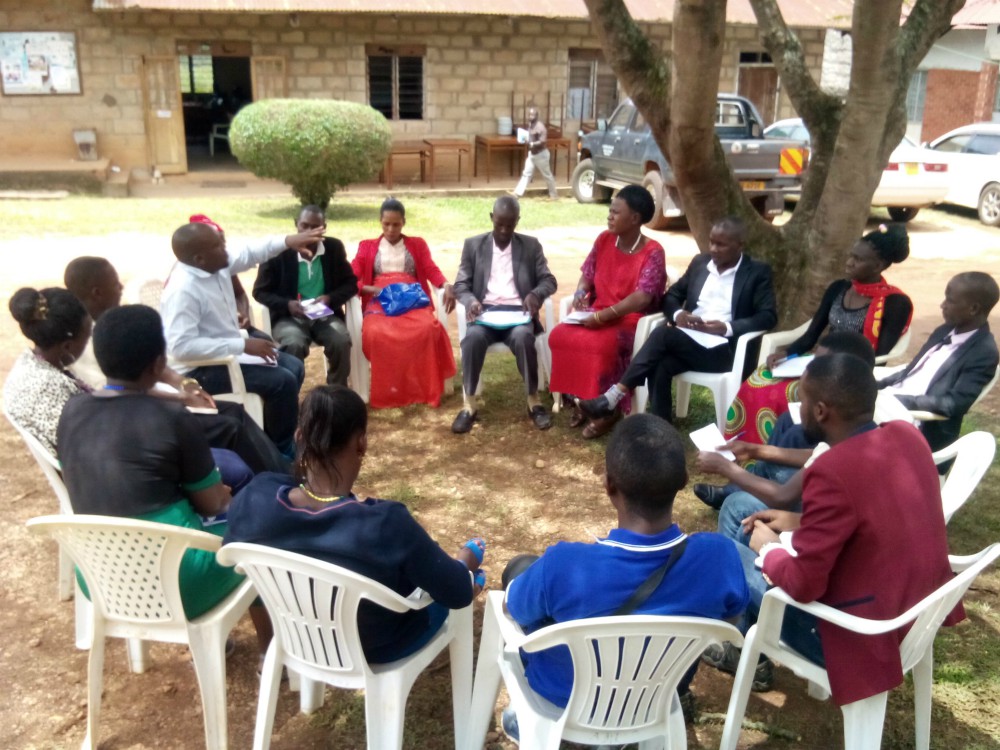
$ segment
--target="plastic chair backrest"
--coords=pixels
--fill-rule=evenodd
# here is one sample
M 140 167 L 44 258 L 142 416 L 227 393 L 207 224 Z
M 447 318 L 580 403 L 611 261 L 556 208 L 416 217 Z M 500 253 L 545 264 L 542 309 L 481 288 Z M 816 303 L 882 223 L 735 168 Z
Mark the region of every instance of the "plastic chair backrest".
M 140 283 L 138 290 L 138 297 L 136 301 L 140 304 L 146 305 L 159 311 L 162 295 L 164 288 L 164 281 L 159 279 L 151 279 Z
M 905 617 L 915 612 L 920 612 L 913 620 L 913 624 L 900 646 L 901 658 L 904 674 L 912 669 L 923 657 L 932 644 L 937 632 L 944 620 L 960 601 L 978 575 L 1000 556 L 1000 543 L 994 543 L 980 553 L 977 560 L 955 576 L 952 580 L 935 591 L 909 610 Z
M 60 512 L 67 514 L 73 513 L 67 490 L 61 476 L 61 467 L 58 461 L 35 436 L 19 425 L 8 412 L 5 405 L 4 415 L 24 441 L 29 451 L 38 464 L 55 494 L 59 503 Z
M 91 600 L 109 624 L 168 626 L 187 627 L 180 594 L 178 571 L 182 557 L 188 548 L 213 551 L 221 545 L 220 538 L 200 531 L 134 519 L 89 515 L 38 517 L 27 522 L 30 531 L 45 533 L 55 538 L 77 565 L 89 589 Z M 109 625 L 108 634 L 116 634 Z
M 996 439 L 990 432 L 978 431 L 965 435 L 951 445 L 934 453 L 933 457 L 937 465 L 954 458 L 954 462 L 945 478 L 941 491 L 945 519 L 946 523 L 969 498 L 992 463 L 996 452 Z
M 573 661 L 574 681 L 572 693 L 566 708 L 566 728 L 573 730 L 637 730 L 666 724 L 678 682 L 709 644 L 726 641 L 741 642 L 742 638 L 734 627 L 724 622 L 702 618 L 642 615 L 615 616 L 562 623 L 544 628 L 526 637 L 519 645 L 528 653 L 563 644 L 568 647 Z
M 262 545 L 247 543 L 226 544 L 218 553 L 219 563 L 235 566 L 251 580 L 270 614 L 275 632 L 286 655 L 296 668 L 312 668 L 337 677 L 337 684 L 362 687 L 369 668 L 363 653 L 357 623 L 357 611 L 361 600 L 367 600 L 398 613 L 420 608 L 431 601 L 407 599 L 377 582 L 347 569 L 307 556 Z

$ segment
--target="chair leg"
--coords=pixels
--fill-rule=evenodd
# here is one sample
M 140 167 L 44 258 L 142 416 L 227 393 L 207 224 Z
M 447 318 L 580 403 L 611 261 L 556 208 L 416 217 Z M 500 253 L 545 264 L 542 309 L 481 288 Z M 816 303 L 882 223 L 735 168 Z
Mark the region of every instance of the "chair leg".
M 688 381 L 676 380 L 676 402 L 675 415 L 679 418 L 683 418 L 688 415 L 691 385 Z
M 145 672 L 148 665 L 149 657 L 149 643 L 138 638 L 130 638 L 126 640 L 127 652 L 127 659 L 129 668 L 132 673 L 141 674 Z
M 310 714 L 314 712 L 323 705 L 325 693 L 325 684 L 305 677 L 300 675 L 300 711 L 305 714 Z
M 262 670 L 254 737 L 253 750 L 268 750 L 270 744 L 283 667 L 283 662 L 278 657 L 278 644 L 275 638 L 267 650 Z M 289 669 L 291 682 L 292 671 Z
M 71 559 L 60 547 L 58 554 L 58 573 L 59 577 L 58 586 L 58 595 L 60 601 L 68 601 L 73 597 L 75 576 L 74 567 Z
M 921 660 L 913 667 L 912 671 L 914 690 L 916 750 L 929 750 L 929 741 L 931 724 L 933 653 L 933 644 L 931 644 Z
M 103 624 L 92 623 L 92 641 L 88 663 L 88 692 L 87 731 L 82 746 L 83 750 L 95 750 L 98 744 L 98 740 L 103 682 L 103 667 L 104 661 L 105 639 Z
M 470 606 L 460 610 L 454 611 L 449 614 L 451 628 L 454 636 L 449 644 L 449 650 L 452 686 L 455 744 L 456 750 L 464 750 L 469 744 L 466 739 L 468 735 L 472 694 L 473 655 L 472 636 L 472 608 Z
M 398 672 L 387 672 L 379 675 L 377 680 L 368 683 L 365 699 L 366 735 L 368 748 L 377 748 L 381 750 L 402 750 L 403 724 L 408 693 L 412 683 L 405 685 Z
M 494 614 L 488 605 L 484 617 L 476 666 L 471 705 L 467 730 L 467 748 L 481 748 L 484 743 L 499 691 L 501 679 L 501 674 L 498 661 L 502 648 L 502 642 Z
M 188 626 L 189 643 L 201 695 L 207 750 L 225 750 L 228 744 L 225 642 L 227 634 L 221 627 L 202 627 Z
M 653 743 L 647 748 L 640 745 L 640 750 L 656 750 L 659 746 L 669 750 L 687 750 L 687 733 L 679 697 L 675 690 L 672 699 L 670 713 L 667 720 L 668 730 L 665 736 L 665 743 L 656 738 L 652 739 Z
M 751 689 L 754 674 L 760 653 L 756 635 L 757 625 L 750 628 L 745 640 L 735 678 L 720 745 L 720 750 L 736 750 Z
M 886 691 L 871 697 L 848 704 L 841 707 L 844 721 L 844 747 L 853 750 L 880 750 L 888 692 Z
M 84 650 L 90 649 L 92 641 L 92 621 L 93 615 L 91 602 L 84 596 L 78 585 L 75 585 L 74 600 L 75 632 L 75 644 L 77 649 Z

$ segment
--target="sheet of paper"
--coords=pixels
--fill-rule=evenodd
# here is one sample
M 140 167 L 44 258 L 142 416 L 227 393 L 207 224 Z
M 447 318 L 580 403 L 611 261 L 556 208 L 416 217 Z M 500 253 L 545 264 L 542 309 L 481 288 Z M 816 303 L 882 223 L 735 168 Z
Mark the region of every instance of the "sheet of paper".
M 729 343 L 726 337 L 686 328 L 678 328 L 684 333 L 691 337 L 698 344 L 706 348 L 713 348 Z
M 794 424 L 799 425 L 801 424 L 801 402 L 791 402 L 788 404 L 790 416 Z
M 301 300 L 302 309 L 306 317 L 312 320 L 324 318 L 333 315 L 334 311 L 325 304 L 314 299 Z
M 184 408 L 186 408 L 189 412 L 193 414 L 210 415 L 218 415 L 218 409 L 210 407 L 198 407 L 188 406 Z
M 875 404 L 874 417 L 874 421 L 879 424 L 890 421 L 905 421 L 911 424 L 916 422 L 908 409 L 887 389 L 878 391 Z
M 702 451 L 718 453 L 728 460 L 735 461 L 735 456 L 732 451 L 724 450 L 718 450 L 718 446 L 726 444 L 726 440 L 715 423 L 710 423 L 704 427 L 691 432 L 689 436 L 692 441 L 698 449 Z
M 529 315 L 525 312 L 513 310 L 486 310 L 474 321 L 478 324 L 493 328 L 502 329 L 510 328 L 528 323 L 531 319 Z
M 559 321 L 562 323 L 572 324 L 577 325 L 582 323 L 582 321 L 590 317 L 593 313 L 589 311 L 582 311 L 574 310 Z
M 773 378 L 800 378 L 804 373 L 806 366 L 814 359 L 814 355 L 805 355 L 787 359 L 774 367 L 771 371 Z
M 260 365 L 273 367 L 277 365 L 276 361 L 269 361 L 261 357 L 244 353 L 243 353 L 236 356 L 236 358 L 238 363 L 242 365 Z

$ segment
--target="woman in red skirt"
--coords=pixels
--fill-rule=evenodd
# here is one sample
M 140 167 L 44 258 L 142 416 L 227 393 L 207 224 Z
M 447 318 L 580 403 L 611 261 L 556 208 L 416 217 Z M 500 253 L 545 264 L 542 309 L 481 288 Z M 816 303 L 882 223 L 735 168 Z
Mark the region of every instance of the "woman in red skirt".
M 620 379 L 630 361 L 637 324 L 642 316 L 659 310 L 666 282 L 665 255 L 661 246 L 641 233 L 642 225 L 651 220 L 655 211 L 653 200 L 646 190 L 631 184 L 622 189 L 611 203 L 608 218 L 608 230 L 600 234 L 581 268 L 582 274 L 574 295 L 573 320 L 561 323 L 549 334 L 548 342 L 552 355 L 551 391 L 583 399 L 596 397 Z M 574 427 L 586 424 L 582 435 L 589 440 L 609 432 L 620 413 L 601 419 L 590 420 L 575 406 L 570 424 Z
M 450 341 L 445 330 L 437 320 L 431 307 L 418 308 L 397 316 L 386 316 L 376 295 L 385 287 L 394 283 L 419 283 L 431 298 L 430 284 L 444 288 L 445 312 L 451 312 L 455 303 L 450 286 L 433 259 L 424 239 L 404 235 L 405 209 L 400 201 L 389 197 L 381 206 L 380 219 L 383 232 L 379 238 L 362 241 L 351 265 L 358 280 L 364 316 L 362 328 L 362 349 L 371 366 L 370 406 L 377 408 L 400 407 L 415 403 L 439 406 L 445 380 L 456 375 L 456 367 Z

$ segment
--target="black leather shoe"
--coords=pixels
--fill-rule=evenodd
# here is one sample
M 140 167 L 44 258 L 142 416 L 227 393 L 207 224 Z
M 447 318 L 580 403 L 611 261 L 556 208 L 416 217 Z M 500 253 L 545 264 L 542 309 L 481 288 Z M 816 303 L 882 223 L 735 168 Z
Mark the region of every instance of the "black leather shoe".
M 720 510 L 727 496 L 723 487 L 707 484 L 698 483 L 693 486 L 693 492 L 697 498 L 710 507 L 716 510 Z
M 577 400 L 577 404 L 584 413 L 588 416 L 595 419 L 611 416 L 617 411 L 617 407 L 611 407 L 606 396 L 602 394 L 596 398 L 584 400 Z
M 547 430 L 552 426 L 553 422 L 551 414 L 542 405 L 537 405 L 528 409 L 528 414 L 537 429 L 542 430 Z
M 451 426 L 452 432 L 458 434 L 468 433 L 472 428 L 474 422 L 477 421 L 477 414 L 464 409 L 458 413 Z

